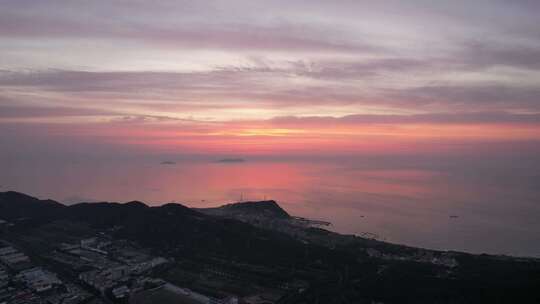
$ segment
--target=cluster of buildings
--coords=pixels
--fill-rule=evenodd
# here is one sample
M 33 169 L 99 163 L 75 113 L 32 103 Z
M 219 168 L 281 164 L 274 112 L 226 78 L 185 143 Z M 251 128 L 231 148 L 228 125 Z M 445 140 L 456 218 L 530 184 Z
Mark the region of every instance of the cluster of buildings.
M 56 273 L 35 265 L 26 254 L 9 243 L 0 240 L 0 304 L 77 304 L 84 303 L 93 296 L 76 285 L 59 279 Z
M 198 293 L 187 288 L 180 287 L 153 276 L 153 269 L 171 262 L 167 259 L 155 256 L 132 243 L 122 240 L 114 240 L 105 236 L 101 236 L 81 240 L 79 244 L 61 244 L 58 249 L 51 256 L 55 261 L 60 262 L 78 274 L 78 280 L 89 288 L 97 292 L 109 301 L 120 303 L 139 303 L 140 299 L 147 299 L 143 303 L 154 303 L 164 296 L 173 298 L 181 302 L 207 304 L 238 304 L 239 300 L 235 297 L 228 297 L 224 299 L 219 299 Z
M 60 286 L 62 283 L 57 277 L 54 273 L 47 271 L 40 267 L 36 267 L 27 269 L 20 272 L 15 276 L 15 280 L 23 283 L 29 288 L 33 291 L 37 293 L 41 293 L 52 289 L 55 287 Z
M 144 275 L 156 267 L 169 261 L 164 258 L 151 256 L 123 241 L 115 241 L 98 238 L 81 239 L 80 243 L 74 244 L 60 244 L 57 250 L 47 255 L 47 258 L 61 265 L 86 285 L 103 294 L 120 285 L 129 283 L 134 277 Z
M 143 288 L 137 283 L 156 267 L 169 262 L 166 258 L 153 256 L 144 250 L 127 241 L 119 240 L 114 240 L 104 235 L 95 237 L 83 239 L 77 243 L 71 244 L 64 243 L 59 245 L 57 250 L 47 255 L 47 258 L 55 262 L 76 277 L 79 282 L 92 291 L 97 292 L 103 297 L 111 301 L 127 303 L 130 295 L 137 290 Z
M 30 258 L 24 251 L 26 244 L 22 247 L 0 240 L 0 304 L 87 304 L 120 303 L 124 304 L 143 303 L 154 303 L 164 296 L 173 299 L 173 303 L 180 302 L 206 304 L 235 304 L 242 303 L 257 304 L 274 302 L 265 297 L 255 297 L 240 299 L 231 295 L 223 299 L 205 295 L 186 288 L 177 286 L 158 278 L 159 272 L 154 271 L 157 267 L 171 263 L 168 259 L 154 255 L 150 252 L 129 241 L 113 239 L 102 233 L 95 237 L 81 239 L 67 243 L 51 244 L 50 248 L 39 253 L 33 252 Z M 203 269 L 204 273 L 212 277 L 229 278 L 232 274 L 218 269 Z M 34 263 L 34 254 L 39 257 L 40 265 Z
M 422 263 L 426 263 L 440 266 L 444 266 L 451 269 L 457 267 L 459 264 L 454 256 L 453 252 L 445 252 L 435 253 L 434 251 L 428 250 L 416 249 L 407 254 L 399 253 L 401 254 L 394 254 L 384 253 L 378 250 L 371 248 L 365 250 L 368 256 L 387 260 L 412 261 Z
M 117 286 L 121 287 L 128 283 L 131 278 L 130 275 L 131 274 L 126 266 L 121 266 L 113 268 L 102 270 L 93 270 L 79 274 L 79 279 L 83 282 L 92 287 L 101 293 L 104 294 L 109 290 Z
M 10 268 L 15 269 L 19 269 L 24 268 L 30 261 L 29 257 L 12 246 L 4 242 L 3 245 L 0 245 L 0 262 Z

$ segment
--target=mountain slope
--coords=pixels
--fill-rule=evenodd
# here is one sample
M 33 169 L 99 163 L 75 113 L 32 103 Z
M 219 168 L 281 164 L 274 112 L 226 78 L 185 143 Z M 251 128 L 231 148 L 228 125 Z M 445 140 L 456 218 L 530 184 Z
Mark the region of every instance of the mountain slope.
M 6 192 L 0 192 L 0 218 L 11 221 L 17 219 L 24 218 L 41 217 L 41 218 L 54 215 L 61 209 L 65 208 L 65 206 L 53 200 L 41 200 L 25 194 L 13 191 Z
M 287 219 L 291 216 L 283 209 L 273 200 L 269 200 L 267 201 L 263 201 L 251 202 L 253 201 L 229 204 L 214 208 L 207 208 L 195 209 L 206 214 L 222 216 L 236 217 L 241 216 L 254 216 L 265 217 L 275 219 Z
M 140 202 L 117 203 L 113 202 L 81 203 L 69 206 L 65 206 L 57 202 L 39 199 L 18 193 L 0 193 L 0 206 L 7 219 L 26 218 L 25 222 L 17 225 L 19 231 L 35 229 L 45 223 L 62 220 L 85 223 L 96 229 L 109 231 L 117 237 L 130 239 L 153 248 L 180 253 L 184 256 L 226 256 L 231 259 L 261 263 L 289 263 L 293 261 L 301 262 L 304 250 L 303 245 L 287 235 L 255 227 L 236 220 L 207 215 L 179 204 L 167 204 L 160 206 L 150 207 Z M 284 248 L 284 250 L 272 252 L 275 248 Z M 265 203 L 265 209 L 269 205 Z

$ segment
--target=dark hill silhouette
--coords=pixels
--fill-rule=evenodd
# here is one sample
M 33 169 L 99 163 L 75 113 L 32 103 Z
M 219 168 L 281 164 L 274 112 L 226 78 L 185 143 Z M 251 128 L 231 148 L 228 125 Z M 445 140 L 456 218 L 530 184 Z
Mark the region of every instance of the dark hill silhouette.
M 87 223 L 92 227 L 99 229 L 113 229 L 115 236 L 131 239 L 154 248 L 175 248 L 188 256 L 215 254 L 222 256 L 234 257 L 246 261 L 266 261 L 270 264 L 279 261 L 296 260 L 300 262 L 304 252 L 303 245 L 287 235 L 257 228 L 245 223 L 235 220 L 211 216 L 203 214 L 180 204 L 171 203 L 155 207 L 150 207 L 141 202 L 116 203 L 112 202 L 81 203 L 69 206 L 65 206 L 59 203 L 46 200 L 40 200 L 26 195 L 14 196 L 10 194 L 5 194 L 0 196 L 17 197 L 17 199 L 6 199 L 2 201 L 2 205 L 18 217 L 32 218 L 31 224 L 26 225 L 20 224 L 18 229 L 35 229 L 37 225 L 58 220 L 68 220 Z M 288 248 L 275 252 L 271 251 L 277 248 Z
M 204 213 L 212 215 L 229 216 L 262 216 L 270 218 L 279 219 L 287 219 L 291 216 L 283 209 L 273 200 L 268 200 L 266 201 L 252 201 L 235 203 L 229 204 L 214 208 L 207 208 L 195 209 Z
M 25 194 L 13 191 L 6 192 L 0 192 L 0 218 L 11 221 L 22 218 L 45 217 L 54 215 L 61 209 L 65 208 L 65 206 L 53 200 L 41 200 Z
M 125 205 L 130 206 L 135 206 L 140 208 L 144 208 L 149 206 L 147 205 L 143 202 L 139 201 L 131 201 L 129 202 L 124 203 Z
M 0 193 L 0 218 L 13 219 L 24 217 L 31 220 L 16 221 L 15 228 L 20 227 L 11 237 L 42 229 L 48 222 L 63 221 L 83 222 L 100 231 L 106 231 L 116 238 L 128 239 L 180 260 L 202 261 L 203 265 L 219 263 L 245 265 L 250 269 L 276 269 L 272 280 L 267 284 L 278 284 L 284 279 L 301 278 L 309 282 L 309 287 L 301 293 L 294 292 L 279 302 L 280 304 L 339 303 L 514 303 L 539 303 L 540 264 L 538 260 L 434 251 L 383 243 L 360 238 L 348 237 L 346 242 L 339 242 L 339 238 L 332 234 L 326 237 L 319 233 L 322 240 L 330 241 L 329 247 L 268 229 L 259 228 L 237 220 L 198 212 L 180 204 L 168 204 L 153 208 L 141 202 L 117 203 L 82 203 L 67 207 L 55 201 L 42 200 L 16 192 Z M 248 202 L 223 206 L 215 210 L 283 217 L 289 216 L 275 201 Z M 456 260 L 458 266 L 446 266 L 430 262 L 432 258 L 445 256 Z M 417 255 L 430 256 L 426 263 L 415 259 Z M 313 230 L 306 230 L 305 235 L 313 234 Z M 376 248 L 374 254 L 368 254 Z

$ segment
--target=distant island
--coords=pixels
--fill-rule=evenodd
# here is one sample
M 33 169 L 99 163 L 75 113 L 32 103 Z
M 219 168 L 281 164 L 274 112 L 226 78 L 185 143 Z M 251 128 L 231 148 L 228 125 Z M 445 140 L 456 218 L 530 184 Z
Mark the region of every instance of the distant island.
M 69 299 L 69 303 L 161 303 L 201 303 L 231 304 L 262 303 L 269 304 L 360 303 L 537 303 L 540 298 L 540 259 L 468 254 L 460 252 L 431 250 L 388 243 L 366 237 L 339 234 L 321 228 L 322 223 L 292 216 L 274 201 L 239 202 L 212 208 L 191 208 L 174 203 L 154 207 L 138 201 L 123 203 L 108 202 L 82 203 L 67 206 L 52 200 L 42 200 L 17 192 L 0 192 L 0 303 L 66 303 L 56 299 Z M 18 299 L 35 299 L 26 302 Z
M 173 161 L 163 161 L 159 164 L 164 165 L 174 165 L 177 163 Z
M 247 160 L 240 158 L 224 158 L 217 161 L 219 163 L 239 163 L 244 162 Z

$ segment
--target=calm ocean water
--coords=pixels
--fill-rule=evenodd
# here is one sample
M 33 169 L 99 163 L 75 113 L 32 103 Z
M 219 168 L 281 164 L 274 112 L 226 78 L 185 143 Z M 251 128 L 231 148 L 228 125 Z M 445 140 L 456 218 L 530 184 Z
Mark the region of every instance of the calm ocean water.
M 66 163 L 59 162 L 16 162 L 5 164 L 0 179 L 1 191 L 16 190 L 43 198 L 51 198 L 70 203 L 84 201 L 119 201 L 140 200 L 156 205 L 173 201 L 196 207 L 214 206 L 240 200 L 275 199 L 290 214 L 333 222 L 331 229 L 342 233 L 373 234 L 380 239 L 398 243 L 435 249 L 448 249 L 479 253 L 490 253 L 540 257 L 540 177 L 535 165 L 519 162 L 471 159 L 445 160 L 388 159 L 383 161 L 377 160 L 291 160 L 287 161 L 265 160 L 250 160 L 240 163 L 219 163 L 207 160 L 183 161 L 165 165 L 157 161 L 82 161 Z

